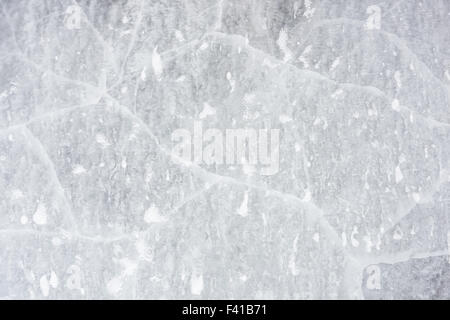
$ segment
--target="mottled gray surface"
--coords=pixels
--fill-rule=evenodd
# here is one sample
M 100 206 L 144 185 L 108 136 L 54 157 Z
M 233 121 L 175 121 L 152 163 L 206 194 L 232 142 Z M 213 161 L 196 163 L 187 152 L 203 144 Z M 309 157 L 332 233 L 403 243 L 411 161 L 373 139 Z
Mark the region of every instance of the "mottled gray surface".
M 301 0 L 250 0 L 78 1 L 58 0 L 32 1 L 1 0 L 0 39 L 0 298 L 75 299 L 358 299 L 449 299 L 450 293 L 449 249 L 450 211 L 450 2 L 446 0 L 421 1 Z M 280 128 L 280 171 L 270 176 L 249 173 L 243 166 L 186 165 L 170 158 L 171 133 L 178 128 L 192 128 L 194 121 L 202 121 L 204 128 Z

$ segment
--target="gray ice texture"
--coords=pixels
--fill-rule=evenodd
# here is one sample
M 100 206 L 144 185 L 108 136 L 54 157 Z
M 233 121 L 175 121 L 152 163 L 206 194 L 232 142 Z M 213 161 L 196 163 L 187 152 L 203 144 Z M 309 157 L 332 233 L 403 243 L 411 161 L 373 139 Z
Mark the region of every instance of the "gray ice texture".
M 76 0 L 0 0 L 0 299 L 450 299 L 449 239 L 450 235 L 450 1 L 304 0 Z M 264 176 L 246 165 L 213 164 L 181 162 L 171 156 L 172 133 L 179 128 L 191 129 L 200 122 L 204 129 L 279 128 L 279 172 Z

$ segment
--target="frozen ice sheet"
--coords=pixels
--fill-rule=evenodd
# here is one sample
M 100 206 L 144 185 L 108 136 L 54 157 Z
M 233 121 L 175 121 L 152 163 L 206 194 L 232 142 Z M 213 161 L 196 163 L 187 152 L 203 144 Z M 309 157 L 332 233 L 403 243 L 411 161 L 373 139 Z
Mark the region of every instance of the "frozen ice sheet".
M 0 0 L 0 298 L 7 299 L 440 299 L 450 298 L 449 256 L 450 236 L 450 5 L 449 1 L 274 0 L 264 1 L 218 0 L 128 1 Z M 173 133 L 182 127 L 192 133 L 196 125 L 220 135 L 230 129 L 276 129 L 279 133 L 277 168 L 275 174 L 263 175 L 250 161 L 244 164 L 188 162 L 172 157 Z M 206 151 L 194 143 L 195 154 Z

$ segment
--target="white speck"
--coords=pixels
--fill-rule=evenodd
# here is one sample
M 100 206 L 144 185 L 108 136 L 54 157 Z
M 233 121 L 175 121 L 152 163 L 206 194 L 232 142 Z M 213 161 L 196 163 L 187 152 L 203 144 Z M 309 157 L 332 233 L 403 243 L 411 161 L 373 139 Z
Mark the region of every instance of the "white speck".
M 163 216 L 160 215 L 160 212 L 158 208 L 153 204 L 152 204 L 150 208 L 146 210 L 145 214 L 144 215 L 144 221 L 147 223 L 159 223 L 166 222 L 167 220 L 167 218 Z
M 206 118 L 206 117 L 211 115 L 211 116 L 216 114 L 216 110 L 212 107 L 206 102 L 205 101 L 203 105 L 204 107 L 200 114 L 199 113 L 199 118 L 202 119 Z
M 202 44 L 199 48 L 200 51 L 206 50 L 209 46 L 208 43 L 205 42 L 203 43 Z
M 52 288 L 57 288 L 59 281 L 58 283 L 58 278 L 55 272 L 52 269 L 50 276 L 50 280 L 49 282 Z
M 300 4 L 301 5 L 297 0 L 295 3 L 294 1 L 293 10 L 293 18 L 295 19 L 297 18 L 297 14 L 300 8 Z M 299 44 L 299 42 L 296 43 Z
M 340 63 L 340 57 L 339 57 L 337 58 L 336 58 L 332 64 L 331 69 L 330 67 L 330 71 L 334 71 Z
M 194 295 L 200 295 L 203 290 L 203 278 L 202 274 L 198 275 L 192 275 L 191 278 L 191 293 Z
M 305 193 L 303 198 L 302 200 L 303 202 L 307 202 L 311 201 L 312 197 L 311 191 L 309 189 L 305 189 L 304 192 Z
M 182 75 L 176 79 L 176 82 L 181 82 L 185 81 L 186 77 L 185 75 Z
M 110 146 L 110 144 L 107 140 L 105 136 L 101 133 L 97 133 L 99 134 L 96 134 L 95 138 L 96 142 L 100 144 L 101 146 L 105 148 L 106 147 Z
M 394 99 L 392 102 L 391 106 L 393 110 L 394 110 L 398 112 L 400 111 L 400 104 L 398 99 Z
M 43 275 L 40 279 L 40 287 L 42 294 L 46 297 L 48 297 L 50 288 L 49 282 L 46 275 Z
M 231 87 L 231 92 L 233 92 L 235 87 L 235 81 L 236 80 L 232 79 L 232 76 L 230 72 L 229 71 L 226 73 L 226 77 L 229 82 L 229 83 Z
M 353 230 L 351 234 L 351 243 L 353 247 L 359 247 L 359 241 L 354 237 L 358 234 L 359 234 L 357 226 L 354 226 Z
M 292 118 L 287 115 L 283 114 L 282 113 L 279 117 L 279 121 L 282 123 L 286 123 L 292 121 Z
M 449 70 L 446 70 L 445 73 L 445 75 L 448 81 L 449 80 L 450 82 L 450 74 Z
M 41 203 L 39 203 L 35 212 L 33 216 L 33 220 L 36 224 L 41 225 L 45 225 L 47 222 L 47 211 L 45 205 Z
M 413 193 L 412 196 L 414 200 L 416 203 L 420 203 L 421 199 L 421 197 L 419 193 Z
M 371 109 L 373 108 L 369 108 L 368 111 L 368 115 L 370 116 L 377 117 L 378 113 L 376 109 L 375 108 Z
M 396 82 L 398 88 L 401 88 L 402 86 L 401 75 L 400 71 L 396 71 L 394 74 L 394 78 Z
M 334 99 L 336 99 L 341 96 L 344 92 L 342 89 L 338 89 L 330 96 Z
M 0 94 L 0 101 L 7 97 L 9 96 L 7 95 L 9 95 L 7 91 L 6 90 L 4 91 Z
M 238 214 L 244 217 L 246 217 L 248 214 L 248 192 L 245 192 L 243 201 L 242 202 L 240 206 L 237 211 Z
M 381 238 L 381 234 L 380 232 L 377 236 L 377 240 L 375 244 L 375 247 L 378 252 L 381 248 L 382 241 Z
M 288 37 L 287 31 L 285 29 L 281 29 L 279 33 L 279 37 L 277 41 L 277 43 L 281 51 L 283 52 L 284 56 L 283 61 L 286 62 L 287 62 L 292 59 L 293 55 L 292 51 L 289 49 L 287 45 Z
M 175 31 L 175 36 L 177 40 L 181 42 L 185 41 L 185 39 L 182 33 L 180 32 L 182 31 L 176 30 Z
M 22 225 L 23 223 L 23 225 L 28 223 L 28 219 L 27 216 L 23 215 L 22 217 L 21 215 L 20 221 Z
M 86 172 L 86 170 L 83 166 L 78 164 L 79 165 L 75 165 L 72 171 L 73 174 L 76 175 L 82 174 Z
M 51 241 L 54 246 L 57 247 L 61 245 L 62 245 L 63 242 L 62 241 L 59 237 L 53 237 Z
M 314 233 L 313 238 L 314 241 L 318 243 L 320 241 L 320 237 L 319 233 L 315 232 L 317 233 Z
M 347 237 L 345 232 L 342 232 L 341 236 L 342 240 L 342 243 L 343 247 L 346 247 L 347 243 Z
M 397 166 L 395 170 L 395 180 L 397 184 L 403 180 L 403 175 L 401 170 L 399 166 Z
M 393 238 L 394 240 L 398 240 L 397 241 L 402 239 L 403 237 L 403 233 L 399 226 L 397 226 L 394 231 Z
M 145 65 L 141 72 L 140 77 L 140 78 L 142 81 L 146 81 L 147 77 L 146 71 L 146 67 Z
M 124 157 L 121 162 L 121 167 L 124 169 L 126 169 L 127 165 L 127 162 L 126 157 Z
M 122 278 L 120 277 L 116 277 L 112 279 L 107 283 L 107 289 L 108 293 L 115 296 L 116 295 L 121 291 L 122 287 Z
M 162 77 L 163 67 L 163 65 L 161 57 L 157 51 L 157 47 L 155 47 L 152 54 L 152 67 L 157 80 L 157 81 L 161 81 Z

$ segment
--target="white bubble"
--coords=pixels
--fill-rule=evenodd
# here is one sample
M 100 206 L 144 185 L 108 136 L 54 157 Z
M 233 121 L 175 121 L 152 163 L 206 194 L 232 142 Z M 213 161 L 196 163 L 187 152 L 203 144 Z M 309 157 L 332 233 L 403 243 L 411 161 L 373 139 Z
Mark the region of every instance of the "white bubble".
M 47 222 L 47 210 L 44 204 L 40 203 L 39 203 L 37 208 L 33 216 L 33 220 L 36 224 L 41 225 L 45 225 Z

